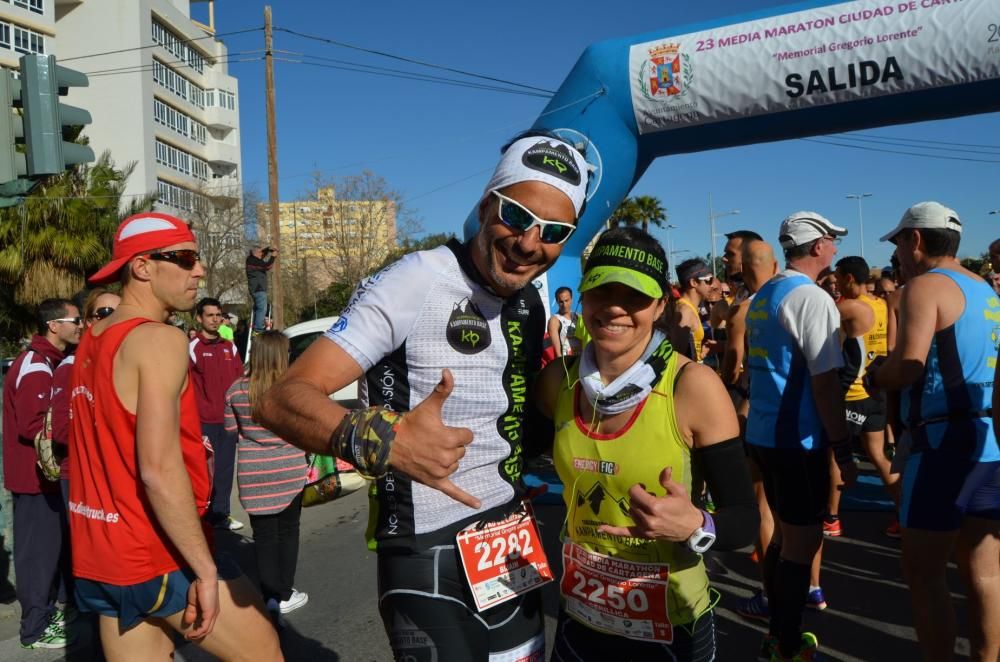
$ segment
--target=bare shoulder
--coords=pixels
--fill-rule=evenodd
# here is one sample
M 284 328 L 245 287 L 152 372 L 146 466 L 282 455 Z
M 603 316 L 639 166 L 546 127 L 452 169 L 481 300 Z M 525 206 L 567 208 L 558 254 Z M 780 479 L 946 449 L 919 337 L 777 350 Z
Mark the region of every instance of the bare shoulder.
M 851 299 L 843 298 L 835 304 L 836 305 L 841 316 L 842 320 L 851 319 L 862 313 L 867 307 L 857 299 Z
M 679 373 L 676 382 L 675 397 L 687 399 L 703 398 L 713 390 L 717 389 L 724 397 L 728 398 L 723 383 L 714 369 L 703 364 L 693 362 L 687 357 L 679 356 L 677 369 Z
M 186 366 L 188 361 L 188 339 L 182 330 L 170 325 L 159 323 L 149 323 L 140 325 L 130 332 L 122 344 L 122 352 L 125 359 L 138 365 L 150 364 L 154 363 L 161 366 L 177 364 Z

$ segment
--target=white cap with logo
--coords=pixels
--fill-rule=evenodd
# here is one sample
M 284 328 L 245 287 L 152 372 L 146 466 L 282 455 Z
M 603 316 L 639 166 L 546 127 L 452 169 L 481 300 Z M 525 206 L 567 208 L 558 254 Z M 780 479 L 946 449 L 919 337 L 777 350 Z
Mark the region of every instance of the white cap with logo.
M 906 210 L 897 226 L 888 233 L 881 237 L 880 241 L 891 241 L 900 232 L 905 229 L 949 229 L 961 233 L 962 225 L 957 212 L 935 201 L 928 201 L 915 204 Z
M 790 215 L 783 220 L 779 232 L 779 243 L 785 249 L 789 249 L 806 244 L 810 242 L 826 236 L 840 237 L 847 235 L 848 231 L 844 228 L 835 225 L 823 216 L 815 212 L 809 211 L 799 211 Z

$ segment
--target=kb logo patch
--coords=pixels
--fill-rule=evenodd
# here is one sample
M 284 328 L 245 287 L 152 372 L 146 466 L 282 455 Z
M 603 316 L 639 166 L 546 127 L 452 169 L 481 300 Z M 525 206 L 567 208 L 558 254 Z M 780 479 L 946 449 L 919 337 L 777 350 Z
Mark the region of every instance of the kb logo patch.
M 468 355 L 477 354 L 491 345 L 491 335 L 488 323 L 477 306 L 467 298 L 454 305 L 447 325 L 446 336 L 449 345 L 458 352 Z

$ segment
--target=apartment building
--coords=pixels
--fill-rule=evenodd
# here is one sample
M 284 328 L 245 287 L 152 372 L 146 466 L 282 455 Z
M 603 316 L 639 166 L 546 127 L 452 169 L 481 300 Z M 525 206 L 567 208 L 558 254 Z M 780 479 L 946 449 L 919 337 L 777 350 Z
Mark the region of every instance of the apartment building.
M 386 199 L 362 199 L 338 197 L 334 186 L 320 187 L 313 198 L 279 203 L 279 225 L 283 260 L 294 260 L 312 289 L 321 290 L 333 283 L 351 279 L 380 265 L 396 247 L 397 235 L 396 203 Z M 258 232 L 262 243 L 267 243 L 269 233 L 265 219 L 271 218 L 269 204 L 259 204 L 257 217 L 262 226 Z
M 119 166 L 134 161 L 137 165 L 126 189 L 128 195 L 158 192 L 158 209 L 187 218 L 213 204 L 227 205 L 241 198 L 238 81 L 227 72 L 227 47 L 214 37 L 215 27 L 192 19 L 189 0 L 25 0 L 54 6 L 54 52 L 59 60 L 75 58 L 66 64 L 89 74 L 90 87 L 73 90 L 73 104 L 90 110 L 94 122 L 85 131 L 96 154 L 108 149 Z M 242 245 L 242 236 L 232 239 Z

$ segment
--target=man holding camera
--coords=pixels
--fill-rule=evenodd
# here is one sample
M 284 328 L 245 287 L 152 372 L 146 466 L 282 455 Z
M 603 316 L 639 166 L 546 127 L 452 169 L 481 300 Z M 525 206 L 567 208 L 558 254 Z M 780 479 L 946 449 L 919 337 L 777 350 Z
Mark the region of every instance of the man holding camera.
M 253 331 L 257 332 L 265 330 L 264 323 L 268 308 L 267 291 L 268 284 L 267 273 L 273 266 L 278 251 L 270 247 L 263 248 L 254 245 L 246 259 L 246 273 L 249 290 L 254 302 L 252 319 Z

